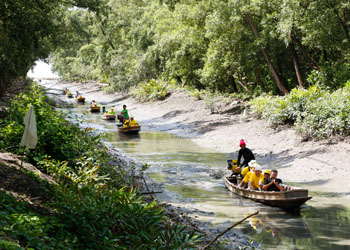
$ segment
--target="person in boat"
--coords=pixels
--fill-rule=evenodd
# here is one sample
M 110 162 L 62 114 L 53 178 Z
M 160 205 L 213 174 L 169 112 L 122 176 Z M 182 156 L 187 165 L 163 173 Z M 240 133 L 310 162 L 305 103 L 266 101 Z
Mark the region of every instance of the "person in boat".
M 232 171 L 231 177 L 237 175 L 235 176 L 239 176 L 241 172 L 241 167 L 239 166 L 237 166 L 237 161 L 235 158 L 234 160 L 229 160 L 228 161 L 227 160 L 228 164 L 227 168 Z
M 244 188 L 247 187 L 251 176 L 255 171 L 255 167 L 258 165 L 256 161 L 254 160 L 250 162 L 249 161 L 249 166 L 243 169 L 241 173 L 242 177 L 243 175 L 244 177 L 240 183 L 240 185 L 239 186 Z
M 256 160 L 251 160 L 248 164 L 248 166 L 242 169 L 240 174 L 243 178 L 247 175 L 246 174 L 250 172 L 252 167 L 259 164 L 257 162 Z
M 274 169 L 275 170 L 271 170 L 271 174 L 269 179 L 264 181 L 263 190 L 270 191 L 283 191 L 284 189 L 282 185 L 282 180 L 278 178 L 277 179 L 278 171 Z
M 271 171 L 267 169 L 265 170 L 264 171 L 264 179 L 259 183 L 260 187 L 261 190 L 264 191 L 266 190 L 263 188 L 263 187 L 265 183 L 266 182 L 270 179 Z
M 76 91 L 76 97 L 77 99 L 80 95 L 78 91 Z
M 130 120 L 128 119 L 126 119 L 123 124 L 123 128 L 126 128 L 130 126 Z
M 91 107 L 96 107 L 97 104 L 96 104 L 95 100 L 92 100 L 91 105 L 90 103 Z
M 248 164 L 251 160 L 255 160 L 255 156 L 254 155 L 250 149 L 246 147 L 246 144 L 244 140 L 242 138 L 239 145 L 241 149 L 239 151 L 237 161 L 237 165 L 240 166 L 244 167 L 248 166 Z M 241 163 L 240 165 L 242 156 L 243 156 L 244 160 L 242 164 Z
M 106 109 L 104 105 L 102 108 L 102 113 L 104 114 L 106 111 Z
M 139 125 L 136 120 L 135 121 L 133 116 L 131 116 L 130 119 L 130 123 L 128 124 L 132 127 L 137 126 Z
M 116 113 L 114 110 L 114 108 L 111 108 L 111 111 L 108 113 L 111 115 L 115 115 Z
M 250 190 L 260 190 L 260 187 L 259 182 L 262 182 L 264 178 L 263 174 L 262 173 L 262 167 L 259 165 L 257 165 L 256 164 L 254 173 L 251 174 L 249 180 L 248 186 Z
M 105 116 L 108 115 L 109 115 L 109 110 L 106 110 L 104 114 Z
M 123 122 L 127 119 L 129 119 L 128 110 L 127 112 L 126 105 L 123 105 L 123 111 L 122 109 L 120 116 L 119 114 L 118 118 L 121 123 L 125 123 Z

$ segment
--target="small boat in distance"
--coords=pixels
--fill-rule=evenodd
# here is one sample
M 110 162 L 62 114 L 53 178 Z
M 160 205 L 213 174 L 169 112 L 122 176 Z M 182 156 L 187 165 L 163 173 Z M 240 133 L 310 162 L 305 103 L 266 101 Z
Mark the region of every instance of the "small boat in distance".
M 116 119 L 116 115 L 112 114 L 106 114 L 106 113 L 102 115 L 102 119 L 107 120 L 115 120 Z
M 75 100 L 78 102 L 80 102 L 84 103 L 85 102 L 85 98 L 83 96 L 79 95 Z
M 138 126 L 131 126 L 123 128 L 122 126 L 118 126 L 118 132 L 121 133 L 134 134 L 138 134 L 141 129 L 141 126 L 137 125 Z
M 100 107 L 98 106 L 90 106 L 89 109 L 90 112 L 100 112 Z
M 234 193 L 240 196 L 271 206 L 280 208 L 286 210 L 293 210 L 297 209 L 308 200 L 312 198 L 308 196 L 308 190 L 290 186 L 284 185 L 286 187 L 286 191 L 275 192 L 271 191 L 266 191 L 250 190 L 241 188 L 236 184 L 232 182 L 236 179 L 233 177 L 225 177 L 225 184 L 228 189 Z

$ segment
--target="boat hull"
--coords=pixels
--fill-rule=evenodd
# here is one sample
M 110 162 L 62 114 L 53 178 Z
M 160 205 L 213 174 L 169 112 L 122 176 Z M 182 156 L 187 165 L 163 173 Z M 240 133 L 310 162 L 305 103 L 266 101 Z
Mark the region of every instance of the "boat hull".
M 141 126 L 134 126 L 125 128 L 122 127 L 118 127 L 118 132 L 122 133 L 133 134 L 138 134 L 141 128 Z
M 85 98 L 76 98 L 76 101 L 82 103 L 86 102 L 85 101 Z
M 116 118 L 116 116 L 114 115 L 102 115 L 102 119 L 107 120 L 115 120 Z
M 240 188 L 236 185 L 231 182 L 232 179 L 229 177 L 225 177 L 225 184 L 228 189 L 234 193 L 240 196 L 274 207 L 278 207 L 285 210 L 293 210 L 298 209 L 302 205 L 308 200 L 312 198 L 308 196 L 308 190 L 294 187 L 287 186 L 289 191 L 274 192 L 268 191 L 256 191 Z
M 90 107 L 89 110 L 91 112 L 100 112 L 100 107 Z

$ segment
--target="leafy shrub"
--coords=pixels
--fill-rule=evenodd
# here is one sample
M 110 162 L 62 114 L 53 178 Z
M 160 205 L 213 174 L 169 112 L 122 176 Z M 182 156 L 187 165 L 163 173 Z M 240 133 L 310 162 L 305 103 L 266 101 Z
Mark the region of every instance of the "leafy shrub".
M 0 245 L 1 249 L 24 249 L 19 246 L 26 246 L 26 249 L 32 248 L 37 249 L 64 249 L 75 248 L 75 244 L 74 235 L 65 229 L 64 223 L 54 216 L 47 216 L 36 213 L 28 209 L 26 203 L 16 201 L 13 197 L 7 194 L 3 190 L 0 193 L 0 225 L 1 229 L 0 234 Z
M 345 87 L 332 93 L 315 86 L 311 87 L 307 90 L 299 89 L 293 89 L 289 95 L 282 97 L 261 96 L 250 101 L 252 111 L 267 121 L 272 125 L 284 124 L 288 123 L 296 126 L 297 130 L 302 134 L 316 138 L 325 138 L 334 135 L 350 135 L 350 124 L 349 120 L 350 100 L 350 85 L 348 82 Z
M 142 83 L 139 85 L 131 92 L 133 97 L 139 101 L 143 102 L 159 100 L 165 99 L 168 93 L 167 91 L 168 83 L 163 81 L 164 80 L 156 80 L 152 79 L 147 82 Z
M 82 188 L 75 190 L 69 189 L 60 191 L 58 207 L 60 212 L 62 221 L 66 221 L 69 226 L 68 230 L 76 233 L 82 248 L 99 249 L 162 249 L 177 249 L 194 248 L 195 244 L 199 239 L 197 235 L 185 232 L 184 227 L 181 226 L 165 227 L 162 211 L 155 202 L 148 204 L 144 203 L 134 190 L 126 191 L 122 189 L 118 190 L 107 190 L 101 191 L 88 188 Z M 168 238 L 165 234 L 172 236 Z

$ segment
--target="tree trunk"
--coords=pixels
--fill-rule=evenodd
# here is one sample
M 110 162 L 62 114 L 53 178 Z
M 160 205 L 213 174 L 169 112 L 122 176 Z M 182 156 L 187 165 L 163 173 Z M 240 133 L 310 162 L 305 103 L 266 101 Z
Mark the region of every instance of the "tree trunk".
M 331 1 L 327 1 L 328 5 L 333 11 L 337 18 L 344 31 L 345 34 L 348 41 L 350 41 L 349 29 L 348 29 L 346 20 L 343 20 L 340 15 L 337 9 L 336 8 L 336 4 Z
M 266 50 L 260 44 L 260 48 L 268 65 L 279 90 L 284 94 L 288 94 L 289 92 L 281 81 L 276 71 L 268 54 Z M 259 37 L 259 33 L 254 23 L 248 14 L 245 14 L 245 19 L 251 28 L 253 32 L 256 37 Z
M 299 62 L 296 50 L 294 44 L 293 39 L 292 32 L 290 32 L 289 35 L 290 40 L 289 47 L 292 57 L 295 71 L 297 78 L 299 87 L 302 88 L 304 88 L 302 77 L 300 71 Z
M 8 86 L 8 82 L 6 70 L 6 66 L 4 65 L 2 65 L 0 73 L 0 98 L 4 96 L 6 92 L 6 90 Z
M 99 14 L 95 15 L 97 16 L 97 18 L 99 21 L 101 25 L 100 24 L 100 29 L 103 35 L 107 40 L 112 49 L 115 50 L 115 48 L 113 44 L 107 36 L 103 28 L 104 24 L 102 21 L 101 16 L 100 18 Z
M 234 93 L 238 93 L 238 90 L 234 76 L 232 74 L 228 77 L 231 79 L 229 79 L 234 92 Z
M 255 75 L 257 83 L 259 84 L 263 92 L 264 91 L 265 92 L 266 91 L 265 86 L 262 80 L 261 81 L 260 73 L 258 72 L 256 72 Z

